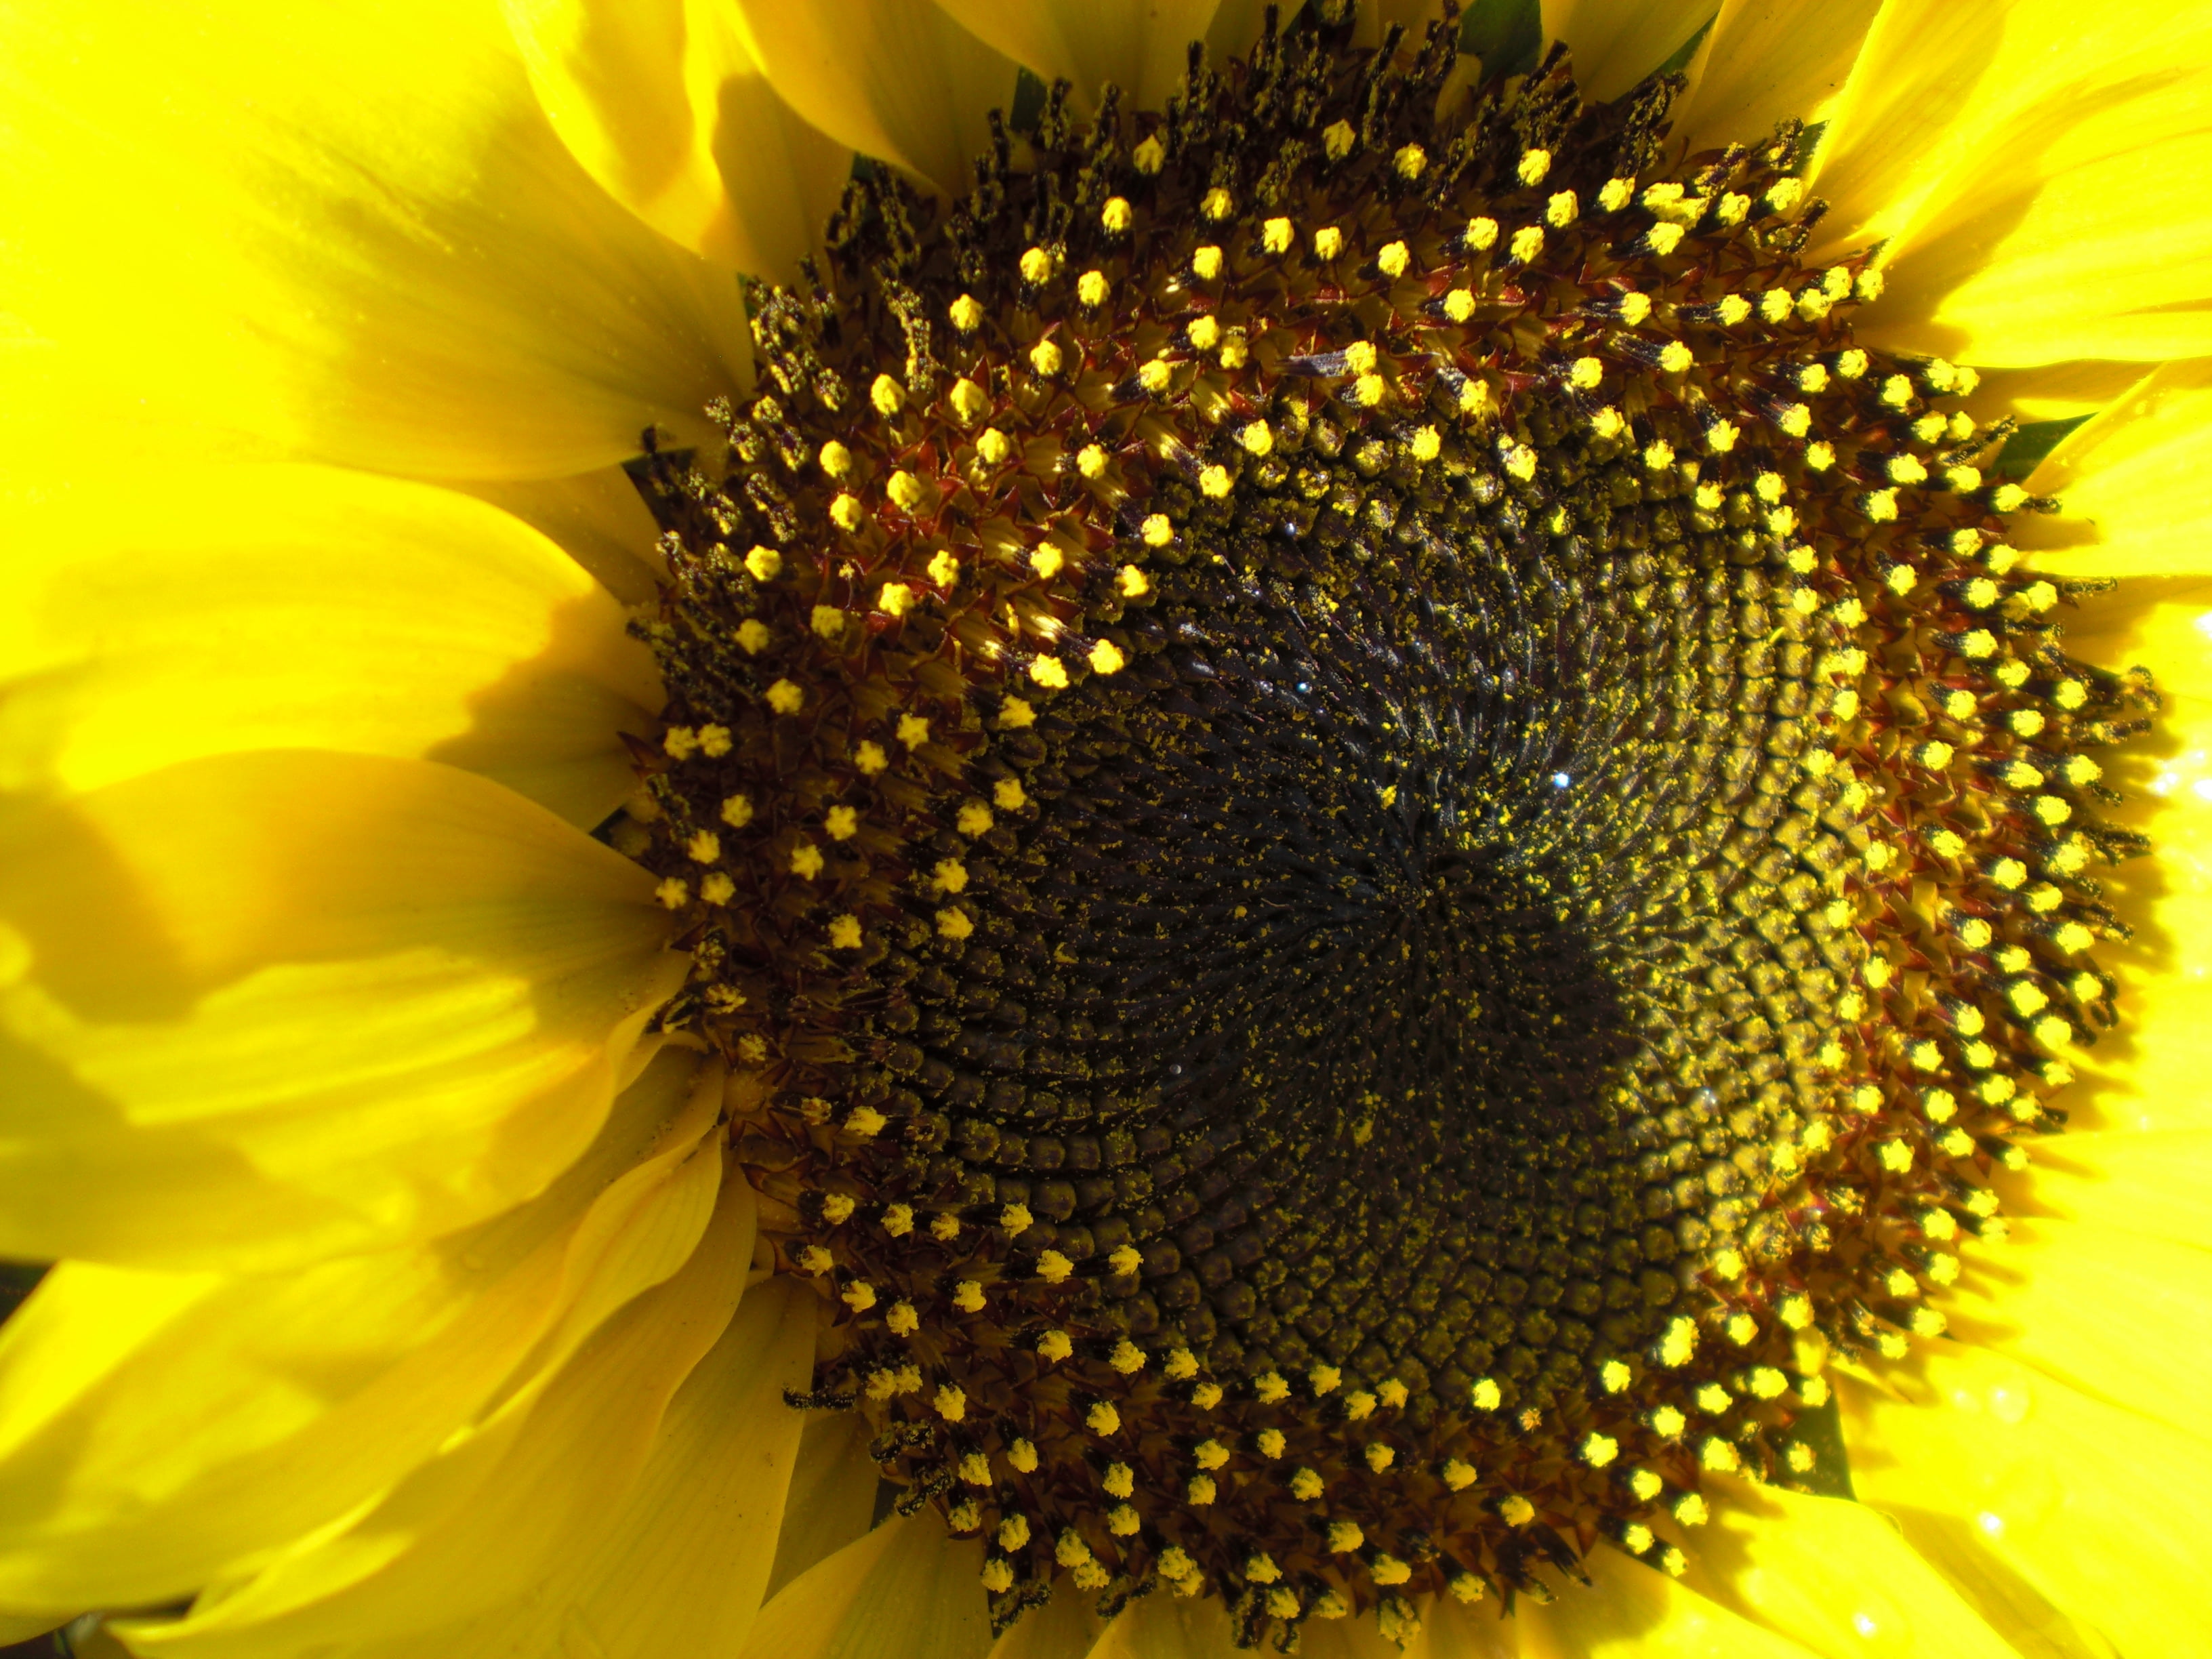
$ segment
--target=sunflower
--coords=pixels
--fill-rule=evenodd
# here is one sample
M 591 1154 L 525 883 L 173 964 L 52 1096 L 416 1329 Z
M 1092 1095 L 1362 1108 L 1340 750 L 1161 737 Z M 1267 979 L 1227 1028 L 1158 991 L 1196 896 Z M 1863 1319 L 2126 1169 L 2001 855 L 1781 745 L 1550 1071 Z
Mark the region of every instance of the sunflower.
M 303 21 L 218 1 L 5 10 L 7 553 L 0 562 L 0 1252 L 38 1282 L 0 1334 L 0 1634 L 167 1659 L 388 1659 L 416 1654 L 1121 1656 L 1304 1653 L 2150 1656 L 2203 1648 L 2209 1140 L 2194 1052 L 2205 976 L 2205 469 L 2212 456 L 2211 18 L 2201 6 L 1784 0 L 1480 5 L 1170 3 L 337 3 Z

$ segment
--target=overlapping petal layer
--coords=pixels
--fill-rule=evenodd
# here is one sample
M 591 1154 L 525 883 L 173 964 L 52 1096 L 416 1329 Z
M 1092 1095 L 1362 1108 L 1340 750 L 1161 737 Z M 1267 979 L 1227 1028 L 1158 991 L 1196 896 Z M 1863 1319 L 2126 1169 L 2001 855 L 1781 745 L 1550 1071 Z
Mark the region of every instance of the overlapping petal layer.
M 1898 1393 L 1846 1378 L 1840 1388 L 1856 1485 L 1863 1498 L 1896 1516 L 1908 1541 L 1973 1594 L 1990 1621 L 2012 1632 L 2021 1653 L 2053 1656 L 2187 1653 L 2212 1643 L 2212 1624 L 2201 1595 L 2203 1536 L 2212 1522 L 2212 1451 L 2201 1437 L 2092 1398 L 2036 1369 L 1968 1344 L 1933 1344 Z
M 985 1598 L 977 1577 L 982 1553 L 979 1541 L 948 1537 L 940 1516 L 927 1512 L 886 1522 L 811 1566 L 767 1602 L 741 1652 L 742 1659 L 981 1659 L 993 1644 Z
M 493 0 L 350 0 L 282 27 L 234 5 L 121 0 L 94 8 L 15 4 L 0 12 L 0 160 L 11 182 L 0 288 L 6 430 L 15 454 L 93 453 L 127 428 L 137 447 L 301 456 L 431 477 L 491 477 L 572 473 L 631 454 L 648 420 L 696 431 L 707 398 L 737 387 L 749 347 L 729 276 L 668 243 L 625 213 L 572 159 L 543 116 Z
M 0 1029 L 9 1085 L 0 1126 L 0 1254 L 158 1267 L 263 1269 L 422 1240 L 479 1221 L 544 1189 L 597 1135 L 646 1022 L 684 974 L 645 872 L 532 802 L 477 775 L 434 763 L 304 750 L 212 756 L 17 811 L 0 821 Z
M 1700 78 L 1676 110 L 1676 131 L 1687 149 L 1694 151 L 1764 136 L 1785 118 L 1816 124 L 1826 120 L 1848 76 L 1882 0 L 1723 0 L 1714 22 L 1712 40 Z
M 1541 9 L 1546 39 L 1564 41 L 1571 52 L 1577 85 L 1587 98 L 1601 101 L 1619 96 L 1672 58 L 1716 17 L 1719 0 L 1545 0 Z
M 526 526 L 467 496 L 435 488 L 317 466 L 200 466 L 46 480 L 39 495 L 0 505 L 0 537 L 12 551 L 0 574 L 0 791 L 38 795 L 82 793 L 197 757 L 269 748 L 314 748 L 447 761 L 499 780 L 586 829 L 605 818 L 635 781 L 618 732 L 647 732 L 662 694 L 649 654 L 626 634 L 622 608 L 572 558 Z
M 738 8 L 699 0 L 507 0 L 506 13 L 546 114 L 579 161 L 612 196 L 674 241 L 729 268 L 781 279 L 793 275 L 798 258 L 816 247 L 850 168 L 850 149 L 809 124 L 780 96 Z
M 684 1050 L 667 1049 L 623 1096 L 598 1139 L 544 1194 L 493 1221 L 422 1245 L 342 1258 L 295 1273 L 229 1277 L 63 1263 L 0 1337 L 0 1605 L 146 1606 L 185 1597 L 337 1519 L 426 1459 L 522 1368 L 556 1368 L 611 1312 L 682 1267 L 708 1223 L 719 1187 L 719 1161 L 700 1146 L 720 1111 L 721 1074 Z
M 2212 153 L 2212 18 L 2190 0 L 2158 0 L 2098 11 L 2051 0 L 1960 6 L 1945 0 L 1886 0 L 1834 111 L 1834 127 L 1818 159 L 1819 190 L 1836 205 L 1828 222 L 1837 248 L 1884 241 L 1890 296 L 1865 313 L 1858 331 L 1870 342 L 1995 367 L 2100 357 L 2154 361 L 2212 352 L 2212 206 L 2199 186 Z
M 710 1222 L 682 1268 L 608 1316 L 561 1366 L 538 1373 L 363 1511 L 299 1542 L 252 1576 L 208 1589 L 182 1620 L 143 1621 L 120 1629 L 136 1652 L 243 1659 L 314 1652 L 337 1656 L 441 1650 L 442 1631 L 482 1618 L 488 1631 L 552 1599 L 556 1622 L 588 1602 L 619 1607 L 626 1589 L 605 1576 L 621 1556 L 592 1549 L 642 1492 L 679 1508 L 700 1494 L 668 1477 L 701 1434 L 729 1431 L 709 1419 L 721 1390 L 734 1388 L 748 1407 L 759 1371 L 787 1371 L 793 1346 L 781 1330 L 786 1308 L 780 1292 L 767 1297 L 770 1313 L 703 1371 L 698 1389 L 672 1419 L 671 1405 L 730 1328 L 752 1259 L 756 1214 L 749 1188 L 726 1181 Z M 773 1459 L 767 1468 L 770 1513 L 781 1503 Z M 724 1172 L 717 1151 L 699 1156 L 718 1182 Z M 713 1471 L 705 1486 L 718 1488 L 725 1471 Z

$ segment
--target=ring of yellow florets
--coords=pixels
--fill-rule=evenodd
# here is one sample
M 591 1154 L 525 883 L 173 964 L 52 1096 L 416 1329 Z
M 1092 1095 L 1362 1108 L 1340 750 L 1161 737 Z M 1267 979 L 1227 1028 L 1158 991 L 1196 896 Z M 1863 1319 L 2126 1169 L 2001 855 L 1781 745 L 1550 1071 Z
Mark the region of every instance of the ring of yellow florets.
M 991 1542 L 984 1578 L 1008 1617 L 1059 1575 L 1115 1599 L 1155 1583 L 1226 1596 L 1247 1633 L 1373 1606 L 1402 1632 L 1416 1591 L 1531 1593 L 1604 1535 L 1664 1565 L 1680 1556 L 1653 1526 L 1698 1519 L 1700 1470 L 1812 1474 L 1796 1419 L 1824 1406 L 1828 1355 L 1900 1352 L 1942 1325 L 1925 1297 L 1955 1275 L 1958 1235 L 1999 1224 L 1985 1177 L 2019 1129 L 2051 1127 L 2063 1048 L 2110 1021 L 2109 985 L 2086 952 L 2114 930 L 2086 870 L 2135 848 L 2095 819 L 2095 748 L 2130 729 L 2148 687 L 2074 665 L 2051 641 L 2056 586 L 2015 572 L 2003 516 L 2029 503 L 1987 467 L 1996 439 L 1954 408 L 1972 374 L 1855 346 L 1847 318 L 1880 281 L 1861 261 L 1807 270 L 1794 138 L 1647 171 L 1652 97 L 1581 115 L 1556 65 L 1519 94 L 1431 120 L 1439 51 L 1373 78 L 1322 33 L 1268 46 L 1234 85 L 1198 77 L 1176 120 L 1131 143 L 1110 118 L 1078 132 L 1050 106 L 1028 175 L 999 166 L 945 227 L 920 236 L 895 188 L 855 198 L 839 262 L 844 296 L 768 295 L 756 325 L 773 387 L 726 419 L 730 454 L 708 470 L 658 454 L 640 467 L 676 577 L 651 638 L 672 693 L 622 844 L 656 869 L 698 964 L 676 1010 L 741 1068 L 737 1149 L 764 1195 L 780 1260 L 842 1308 L 820 1397 L 861 1401 L 908 1494 Z M 1740 1123 L 1662 1114 L 1641 1176 L 1683 1220 L 1651 1247 L 1667 1301 L 1584 1351 L 1571 1389 L 1543 1373 L 1327 1357 L 1231 1362 L 1161 1300 L 1186 1273 L 1146 1242 L 1146 1199 L 1245 1176 L 1115 1085 L 1069 1134 L 1066 1073 L 1046 1067 L 1000 1103 L 977 1009 L 1004 1010 L 1073 954 L 1006 907 L 1060 811 L 1073 731 L 1152 696 L 1173 622 L 1249 574 L 1237 526 L 1291 500 L 1301 544 L 1487 492 L 1463 522 L 1609 549 L 1625 615 L 1697 617 L 1696 673 L 1771 689 L 1713 706 L 1723 743 L 1684 764 L 1725 784 L 1734 829 L 1705 851 L 1753 953 L 1711 970 L 1733 1042 L 1771 1059 L 1775 1106 Z M 1094 1005 L 1068 1003 L 1050 1043 L 1127 1042 Z M 1333 553 L 1311 587 L 1331 609 L 1370 588 Z M 1256 1268 L 1231 1260 L 1209 1293 L 1225 1309 Z

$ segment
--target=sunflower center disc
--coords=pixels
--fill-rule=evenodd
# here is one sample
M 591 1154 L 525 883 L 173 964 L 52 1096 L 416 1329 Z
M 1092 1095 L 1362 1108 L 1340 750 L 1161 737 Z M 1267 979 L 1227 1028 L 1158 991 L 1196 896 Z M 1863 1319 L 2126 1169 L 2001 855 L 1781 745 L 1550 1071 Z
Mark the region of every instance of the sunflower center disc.
M 1656 173 L 1671 80 L 1586 109 L 1558 58 L 1522 84 L 1454 94 L 1451 33 L 1368 53 L 1316 8 L 1224 76 L 1194 66 L 1165 118 L 1072 119 L 1056 88 L 1017 168 L 1005 133 L 969 198 L 940 215 L 885 173 L 856 183 L 832 231 L 830 270 L 751 296 L 763 381 L 713 458 L 652 450 L 633 471 L 660 520 L 672 579 L 648 624 L 672 697 L 617 843 L 655 869 L 696 967 L 670 1012 L 732 1062 L 733 1133 L 784 1270 L 811 1278 L 838 1312 L 811 1401 L 868 1411 L 886 1471 L 988 1546 L 982 1575 L 1004 1621 L 1067 1578 L 1112 1604 L 1156 1586 L 1224 1595 L 1245 1640 L 1366 1607 L 1403 1636 L 1421 1590 L 1534 1595 L 1601 1538 L 1678 1567 L 1665 1527 L 1702 1516 L 1701 1470 L 1813 1479 L 1827 1355 L 1894 1356 L 1942 1326 L 1923 1299 L 1958 1272 L 1949 1243 L 1995 1213 L 1985 1176 L 2069 1075 L 2054 1051 L 2111 1020 L 2107 983 L 2083 952 L 2115 927 L 2083 872 L 2136 846 L 2094 818 L 2096 746 L 2139 724 L 2148 684 L 2070 663 L 2050 639 L 2055 586 L 2015 574 L 2003 515 L 2033 503 L 1990 469 L 2001 438 L 1956 410 L 1971 374 L 1855 346 L 1847 317 L 1881 285 L 1861 258 L 1810 268 L 1797 130 Z

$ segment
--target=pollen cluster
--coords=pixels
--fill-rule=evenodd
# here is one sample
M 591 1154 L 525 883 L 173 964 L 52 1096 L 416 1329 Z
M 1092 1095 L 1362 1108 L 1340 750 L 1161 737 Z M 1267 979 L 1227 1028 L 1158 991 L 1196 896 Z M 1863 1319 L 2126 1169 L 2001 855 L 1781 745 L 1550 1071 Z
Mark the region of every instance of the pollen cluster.
M 2055 1128 L 2066 1050 L 2112 1019 L 2093 865 L 2138 849 L 2100 821 L 2097 749 L 2141 723 L 2150 688 L 2065 658 L 2053 622 L 2074 595 L 2015 568 L 2006 516 L 2039 506 L 1990 470 L 2003 436 L 1958 411 L 1971 372 L 1856 346 L 1850 319 L 1881 279 L 1862 258 L 1814 268 L 1795 125 L 1763 145 L 1666 161 L 1667 79 L 1587 108 L 1558 56 L 1527 79 L 1459 89 L 1450 28 L 1364 52 L 1322 6 L 1220 75 L 1194 63 L 1164 116 L 1070 115 L 1064 86 L 942 211 L 883 173 L 857 181 L 807 282 L 751 295 L 763 379 L 713 455 L 649 451 L 633 472 L 661 522 L 671 578 L 645 634 L 671 690 L 665 727 L 636 741 L 642 788 L 613 838 L 653 869 L 696 966 L 668 1013 L 732 1062 L 732 1132 L 784 1271 L 811 1279 L 838 1316 L 811 1402 L 866 1410 L 904 1500 L 987 1540 L 984 1581 L 1004 1621 L 1067 1581 L 1111 1605 L 1151 1589 L 1222 1596 L 1248 1641 L 1365 1608 L 1402 1638 L 1419 1595 L 1535 1595 L 1602 1538 L 1669 1567 L 1705 1470 L 1809 1480 L 1828 1357 L 1893 1358 L 1942 1326 L 1925 1298 L 1957 1273 L 1956 1238 L 2002 1224 L 1986 1178 L 2020 1132 Z

